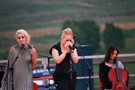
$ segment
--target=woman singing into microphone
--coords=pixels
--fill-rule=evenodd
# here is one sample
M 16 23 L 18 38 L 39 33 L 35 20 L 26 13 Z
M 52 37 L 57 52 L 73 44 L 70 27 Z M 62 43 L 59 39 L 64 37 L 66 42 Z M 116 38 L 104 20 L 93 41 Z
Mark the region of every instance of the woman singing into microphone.
M 79 62 L 78 61 L 78 58 L 77 51 L 75 48 L 71 54 L 70 51 L 70 47 L 72 47 L 74 42 L 73 38 L 73 34 L 71 29 L 70 28 L 66 28 L 68 29 L 63 30 L 61 37 L 61 42 L 59 42 L 51 47 L 50 51 L 48 52 L 53 56 L 55 63 L 56 61 L 56 68 L 54 73 L 53 76 L 56 86 L 56 89 L 59 90 L 75 90 L 76 86 L 76 77 L 77 75 L 75 71 L 74 70 L 73 68 L 72 77 L 72 82 L 70 79 L 70 72 L 69 74 L 70 66 L 70 56 L 72 57 L 72 61 L 75 63 Z
M 27 32 L 27 31 L 23 29 L 20 29 L 16 31 L 16 36 L 15 34 L 16 40 L 18 43 L 10 48 L 10 50 L 7 64 L 5 72 L 3 77 L 2 84 L 2 88 L 0 89 L 5 90 L 33 90 L 33 77 L 32 70 L 36 68 L 36 63 L 37 65 L 36 58 L 36 49 L 31 45 L 30 44 L 30 36 Z M 12 79 L 12 74 L 11 70 L 10 73 L 9 73 L 7 78 L 5 79 L 7 80 L 4 80 L 5 76 L 6 76 L 8 71 L 12 64 L 15 60 L 19 52 L 20 52 L 20 53 L 17 60 L 16 61 L 13 66 L 13 77 Z M 20 51 L 21 49 L 21 53 Z M 12 85 L 13 83 L 13 87 Z

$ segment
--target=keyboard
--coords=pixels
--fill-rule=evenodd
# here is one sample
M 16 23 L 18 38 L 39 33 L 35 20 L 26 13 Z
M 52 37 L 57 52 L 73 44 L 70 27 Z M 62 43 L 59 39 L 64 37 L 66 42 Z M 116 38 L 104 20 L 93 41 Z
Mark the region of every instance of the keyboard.
M 45 71 L 47 72 L 35 73 L 33 74 L 33 78 L 37 78 L 40 77 L 53 75 L 54 71 Z

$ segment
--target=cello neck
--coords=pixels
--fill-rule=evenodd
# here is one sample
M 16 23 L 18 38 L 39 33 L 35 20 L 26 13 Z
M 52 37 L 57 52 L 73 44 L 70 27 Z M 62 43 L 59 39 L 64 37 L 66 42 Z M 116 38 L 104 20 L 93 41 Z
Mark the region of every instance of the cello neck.
M 116 61 L 115 60 L 116 66 L 116 68 L 118 81 L 121 81 L 121 78 L 119 69 L 117 61 L 117 58 L 115 59 Z

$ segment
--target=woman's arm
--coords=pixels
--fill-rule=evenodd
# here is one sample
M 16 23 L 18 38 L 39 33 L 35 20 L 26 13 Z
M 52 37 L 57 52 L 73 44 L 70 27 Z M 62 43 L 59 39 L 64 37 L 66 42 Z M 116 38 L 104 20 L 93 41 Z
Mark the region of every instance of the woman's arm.
M 58 50 L 57 51 L 54 47 L 52 50 L 52 54 L 54 61 L 58 64 L 60 64 L 64 59 L 67 53 L 67 50 L 64 50 L 61 55 L 59 55 Z
M 37 63 L 36 58 L 37 60 L 36 53 L 36 49 L 34 48 L 32 48 L 31 53 L 32 65 L 31 66 L 32 70 L 36 68 Z
M 71 53 L 72 59 L 75 64 L 78 62 L 78 56 L 76 48 L 75 50 L 74 48 L 73 53 Z
M 108 89 L 106 78 L 107 78 L 105 74 L 107 74 L 103 71 L 106 70 L 100 63 L 99 68 L 99 78 L 103 86 L 104 90 L 107 89 Z

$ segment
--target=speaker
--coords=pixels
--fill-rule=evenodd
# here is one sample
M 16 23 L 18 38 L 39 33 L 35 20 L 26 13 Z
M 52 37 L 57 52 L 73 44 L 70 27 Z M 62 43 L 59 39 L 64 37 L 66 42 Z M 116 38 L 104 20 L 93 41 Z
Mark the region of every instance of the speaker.
M 86 59 L 83 58 L 79 59 L 79 60 L 77 64 L 73 64 L 74 68 L 74 69 L 77 73 L 77 77 L 89 76 L 89 72 L 87 70 L 88 66 L 85 61 L 86 60 L 91 68 L 92 70 L 93 66 L 93 62 L 92 59 Z M 83 53 L 83 56 L 88 56 L 92 55 L 92 46 L 90 45 L 80 45 L 76 46 L 77 48 L 77 50 L 78 56 L 82 56 Z M 87 86 L 87 83 L 89 83 L 88 86 L 89 84 L 89 88 L 90 86 L 89 78 L 87 79 L 77 79 L 76 88 L 76 90 L 86 90 Z M 89 90 L 94 90 L 94 82 L 92 78 L 90 78 L 91 80 L 91 89 Z M 93 74 L 90 70 L 90 76 L 93 76 Z

